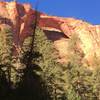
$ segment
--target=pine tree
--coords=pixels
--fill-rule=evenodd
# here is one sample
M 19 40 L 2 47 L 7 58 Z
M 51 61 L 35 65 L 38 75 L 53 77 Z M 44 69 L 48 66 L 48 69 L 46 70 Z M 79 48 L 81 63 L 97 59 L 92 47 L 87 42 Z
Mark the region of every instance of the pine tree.
M 66 97 L 65 93 L 66 94 L 65 90 L 66 92 L 66 71 L 64 71 L 64 68 L 66 68 L 62 65 L 56 62 L 57 60 L 56 55 L 54 53 L 55 51 L 53 47 L 53 43 L 49 40 L 47 38 L 43 31 L 38 28 L 37 27 L 36 35 L 35 33 L 34 46 L 34 51 L 39 53 L 43 55 L 41 56 L 37 59 L 33 59 L 33 63 L 35 63 L 41 67 L 42 71 L 41 73 L 37 72 L 37 74 L 39 74 L 42 78 L 43 79 L 48 90 L 48 92 L 51 96 L 52 100 L 61 99 L 63 100 L 63 98 L 67 98 Z
M 4 65 L 12 63 L 11 62 L 11 58 L 12 52 L 13 46 L 12 48 L 13 40 L 13 33 L 11 31 L 10 27 L 8 27 L 6 26 L 2 31 L 1 29 L 0 36 L 0 64 L 4 64 Z
M 7 26 L 3 26 L 5 27 L 1 30 L 0 35 L 0 64 L 2 68 L 2 70 L 6 70 L 6 74 L 9 74 L 7 77 L 9 81 L 11 80 L 9 78 L 11 77 L 9 75 L 10 75 L 9 71 L 10 67 L 11 67 L 12 53 L 13 45 L 12 47 L 13 41 L 13 34 L 10 27 L 6 25 Z
M 14 84 L 19 80 L 16 80 L 16 78 L 18 74 L 17 69 L 16 71 L 16 66 L 12 65 L 15 63 L 13 62 L 15 57 L 14 58 L 13 51 L 14 53 L 13 48 L 14 48 L 13 45 L 13 41 L 14 43 L 13 38 L 13 32 L 11 27 L 7 25 L 4 25 L 2 30 L 0 32 L 0 62 L 1 70 L 5 72 L 5 78 L 6 76 L 8 83 L 9 81 L 9 85 L 14 86 L 12 85 L 16 85 Z

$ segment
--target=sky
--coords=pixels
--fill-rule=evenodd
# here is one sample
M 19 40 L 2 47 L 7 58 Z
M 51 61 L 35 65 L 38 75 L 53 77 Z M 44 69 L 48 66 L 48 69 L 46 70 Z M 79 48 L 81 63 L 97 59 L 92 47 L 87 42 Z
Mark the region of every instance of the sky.
M 31 4 L 34 9 L 37 3 L 37 1 L 39 2 L 38 5 L 38 10 L 47 14 L 56 16 L 69 17 L 73 17 L 79 19 L 81 19 L 88 22 L 92 24 L 100 24 L 100 0 L 16 0 L 19 2 L 27 2 Z

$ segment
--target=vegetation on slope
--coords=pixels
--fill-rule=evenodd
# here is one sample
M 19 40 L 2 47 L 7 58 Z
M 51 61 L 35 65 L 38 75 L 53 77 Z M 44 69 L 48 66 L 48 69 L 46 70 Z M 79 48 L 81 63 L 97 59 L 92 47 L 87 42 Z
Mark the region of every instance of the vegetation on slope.
M 87 67 L 81 61 L 84 55 L 84 54 L 77 49 L 77 44 L 79 40 L 77 36 L 74 34 L 70 40 L 69 43 L 69 62 L 66 64 L 62 65 L 56 62 L 57 57 L 56 56 L 54 52 L 55 52 L 51 41 L 47 39 L 43 31 L 38 28 L 37 27 L 34 39 L 34 46 L 31 45 L 32 41 L 32 36 L 27 37 L 24 41 L 22 47 L 22 52 L 19 59 L 20 61 L 20 65 L 21 65 L 23 69 L 16 69 L 16 65 L 15 67 L 12 61 L 13 61 L 12 55 L 13 41 L 12 33 L 10 29 L 4 29 L 4 30 L 0 32 L 0 99 L 3 100 L 19 100 L 17 99 L 24 100 L 74 100 L 99 100 L 100 98 L 100 69 L 99 64 L 100 66 L 98 59 L 94 59 L 94 63 L 97 69 L 93 70 L 91 70 Z M 30 50 L 31 46 L 32 48 L 32 52 L 30 52 Z

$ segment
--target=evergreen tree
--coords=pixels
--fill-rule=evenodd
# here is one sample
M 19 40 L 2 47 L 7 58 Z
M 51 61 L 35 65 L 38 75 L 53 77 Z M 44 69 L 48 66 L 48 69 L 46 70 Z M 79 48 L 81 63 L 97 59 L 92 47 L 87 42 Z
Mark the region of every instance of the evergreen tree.
M 42 82 L 44 83 L 43 86 L 45 88 L 49 91 L 48 92 L 43 94 L 43 95 L 47 95 L 49 97 L 50 95 L 51 99 L 52 100 L 60 99 L 63 100 L 67 100 L 65 99 L 66 97 L 66 87 L 67 89 L 66 82 L 66 71 L 64 66 L 56 62 L 57 58 L 56 60 L 56 55 L 54 53 L 55 51 L 53 47 L 53 43 L 49 40 L 47 38 L 43 31 L 41 29 L 37 28 L 36 31 L 34 39 L 33 54 L 33 58 L 32 63 L 39 66 L 41 68 L 36 68 L 36 70 L 33 70 L 34 72 L 42 78 Z M 26 53 L 27 52 L 30 50 L 30 45 L 32 41 L 32 37 L 31 36 L 26 38 L 23 44 L 23 49 Z M 42 70 L 39 70 L 40 69 Z
M 11 28 L 8 26 L 4 26 L 3 30 L 1 30 L 0 35 L 0 61 L 1 69 L 5 71 L 7 73 L 5 74 L 10 74 L 9 71 L 10 68 L 11 66 L 12 55 L 11 57 L 12 54 L 12 50 L 13 48 L 12 43 L 13 45 L 13 41 L 12 38 L 13 40 L 13 35 L 11 31 Z M 11 80 L 9 79 L 10 77 L 9 76 L 11 75 L 7 75 L 8 80 Z
M 0 64 L 5 64 L 3 65 L 10 64 L 11 64 L 11 58 L 12 52 L 13 46 L 12 48 L 13 40 L 13 34 L 10 28 L 11 27 L 6 26 L 2 31 L 1 29 L 0 36 Z
M 42 71 L 43 72 L 37 74 L 41 74 L 40 75 L 45 82 L 45 84 L 48 90 L 48 92 L 51 96 L 52 100 L 60 99 L 63 100 L 64 97 L 64 100 L 65 100 L 66 96 L 65 97 L 66 91 L 65 93 L 66 89 L 66 71 L 63 69 L 66 68 L 62 65 L 56 62 L 57 59 L 55 54 L 54 53 L 55 51 L 53 47 L 53 43 L 49 40 L 47 38 L 43 31 L 38 28 L 37 27 L 36 35 L 35 33 L 34 46 L 34 51 L 36 52 L 38 52 L 43 55 L 41 56 L 37 59 L 33 59 L 33 63 L 35 62 L 37 64 L 41 67 Z
M 14 60 L 16 60 L 13 54 L 14 53 L 13 48 L 14 50 L 13 43 L 13 32 L 10 26 L 6 25 L 4 25 L 4 27 L 0 32 L 0 62 L 1 70 L 4 71 L 5 75 L 6 78 L 9 83 L 9 84 L 11 87 L 15 85 L 18 80 L 16 78 L 18 74 L 17 69 L 16 71 L 16 66 L 14 66 Z

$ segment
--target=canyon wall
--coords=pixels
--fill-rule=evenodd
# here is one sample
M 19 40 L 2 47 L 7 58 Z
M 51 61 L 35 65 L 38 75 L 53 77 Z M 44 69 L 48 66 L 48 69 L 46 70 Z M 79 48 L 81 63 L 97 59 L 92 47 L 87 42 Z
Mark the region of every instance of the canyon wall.
M 99 59 L 100 53 L 100 25 L 93 25 L 88 23 L 84 21 L 73 18 L 66 18 L 54 16 L 50 16 L 43 13 L 37 12 L 31 8 L 30 4 L 22 4 L 15 2 L 0 2 L 0 30 L 1 30 L 6 26 L 4 25 L 8 25 L 12 28 L 14 35 L 14 46 L 15 44 L 17 48 L 20 48 L 23 42 L 26 37 L 32 35 L 33 32 L 34 24 L 36 17 L 36 12 L 38 17 L 37 20 L 37 26 L 38 26 L 44 31 L 48 38 L 49 39 L 53 41 L 55 48 L 58 52 L 59 55 L 58 60 L 59 62 L 64 63 L 67 61 L 68 57 L 68 45 L 69 41 L 73 35 L 74 34 L 76 34 L 80 41 L 78 44 L 79 47 L 81 51 L 84 55 L 84 57 L 83 59 L 87 61 L 90 65 L 91 64 L 94 56 L 98 57 Z

